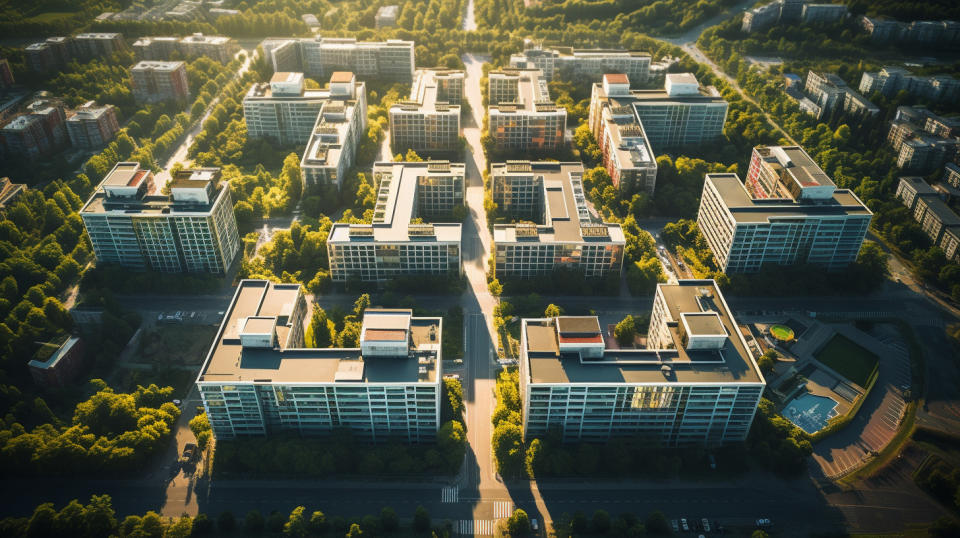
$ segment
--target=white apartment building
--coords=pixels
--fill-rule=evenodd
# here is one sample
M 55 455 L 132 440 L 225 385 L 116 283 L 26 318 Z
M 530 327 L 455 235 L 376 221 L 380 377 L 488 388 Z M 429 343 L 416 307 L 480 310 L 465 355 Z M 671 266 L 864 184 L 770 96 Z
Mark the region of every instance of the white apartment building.
M 261 280 L 242 280 L 228 308 L 196 382 L 216 440 L 290 433 L 306 436 L 328 434 L 333 430 L 347 429 L 363 439 L 376 442 L 392 440 L 414 443 L 433 441 L 440 425 L 442 318 L 413 317 L 411 310 L 366 309 L 358 348 L 304 348 L 304 332 L 308 317 L 306 303 L 300 284 L 282 284 Z
M 413 41 L 391 40 L 380 42 L 359 42 L 354 38 L 317 37 L 298 39 L 271 38 L 262 42 L 267 61 L 273 66 L 274 71 L 289 71 L 302 72 L 312 78 L 326 78 L 334 71 L 351 71 L 363 80 L 374 78 L 389 80 L 412 81 L 415 69 L 415 60 L 414 45 Z
M 331 74 L 327 98 L 316 118 L 300 164 L 302 177 L 306 188 L 311 189 L 326 185 L 334 185 L 339 189 L 347 172 L 354 163 L 356 151 L 361 139 L 366 134 L 367 116 L 366 87 L 364 82 L 358 82 L 353 74 L 348 72 L 335 72 Z
M 383 282 L 395 277 L 418 275 L 448 276 L 462 274 L 461 257 L 461 224 L 452 222 L 451 216 L 455 207 L 464 205 L 465 169 L 464 163 L 450 163 L 446 161 L 422 162 L 383 162 L 374 164 L 373 175 L 379 189 L 372 224 L 335 223 L 331 229 L 327 241 L 331 278 L 339 283 L 352 279 Z M 451 223 L 430 223 L 434 219 L 449 219 Z M 419 218 L 425 223 L 414 222 Z
M 605 73 L 625 74 L 636 83 L 646 83 L 650 78 L 651 55 L 647 52 L 617 49 L 576 49 L 569 47 L 543 48 L 526 39 L 523 53 L 511 55 L 510 62 L 511 67 L 523 69 L 539 69 L 544 79 L 551 82 L 556 76 L 568 81 L 598 79 Z
M 375 17 L 375 28 L 385 28 L 396 27 L 399 13 L 399 5 L 385 5 L 380 7 L 379 7 Z
M 657 173 L 656 159 L 644 129 L 634 110 L 630 105 L 634 99 L 630 91 L 630 82 L 628 76 L 621 74 L 604 74 L 601 83 L 593 84 L 592 88 L 590 114 L 588 122 L 602 152 L 604 166 L 611 177 L 614 185 L 624 193 L 645 192 L 652 196 L 655 190 Z
M 527 440 L 559 431 L 564 442 L 605 441 L 614 437 L 641 437 L 665 446 L 692 445 L 714 446 L 745 441 L 766 383 L 727 305 L 714 280 L 681 280 L 674 284 L 658 284 L 645 349 L 608 349 L 597 317 L 563 317 L 521 320 L 520 392 L 523 404 L 523 433 Z
M 765 264 L 791 265 L 796 264 L 816 264 L 832 270 L 845 267 L 856 260 L 873 214 L 851 190 L 839 189 L 799 146 L 784 147 L 755 147 L 745 185 L 736 174 L 706 174 L 697 222 L 721 270 L 727 273 L 756 272 Z
M 228 184 L 220 182 L 220 171 L 216 168 L 185 170 L 177 173 L 169 184 L 170 195 L 162 194 L 154 181 L 153 173 L 136 162 L 119 162 L 109 173 L 79 212 L 99 263 L 117 264 L 137 270 L 149 269 L 162 272 L 190 272 L 226 274 L 240 251 L 240 243 Z
M 409 99 L 396 102 L 389 110 L 390 141 L 394 153 L 405 152 L 408 148 L 419 152 L 447 152 L 459 149 L 460 121 L 464 74 L 463 70 L 446 70 L 428 69 L 418 70 Z
M 331 97 L 329 89 L 311 90 L 304 90 L 304 78 L 303 73 L 275 72 L 268 83 L 254 83 L 243 99 L 244 114 L 249 138 L 254 139 L 265 138 L 282 145 L 306 144 L 313 132 L 313 128 L 323 106 Z
M 489 88 L 488 128 L 498 150 L 528 151 L 551 150 L 560 148 L 565 142 L 565 134 L 567 114 L 565 108 L 556 106 L 550 98 L 547 81 L 540 76 L 540 71 L 536 69 L 507 69 L 492 71 L 488 74 Z
M 605 223 L 588 209 L 582 182 L 583 166 L 580 162 L 531 161 L 509 161 L 491 164 L 490 178 L 493 201 L 508 215 L 529 221 L 513 224 L 495 224 L 493 233 L 496 273 L 498 277 L 534 278 L 550 273 L 559 268 L 581 271 L 586 278 L 602 277 L 612 273 L 619 273 L 622 268 L 625 237 L 619 224 Z
M 236 40 L 225 36 L 206 36 L 201 33 L 194 33 L 190 35 L 179 40 L 178 47 L 182 54 L 188 58 L 194 58 L 202 56 L 206 56 L 212 59 L 225 64 L 230 62 L 236 53 L 240 51 L 240 47 Z

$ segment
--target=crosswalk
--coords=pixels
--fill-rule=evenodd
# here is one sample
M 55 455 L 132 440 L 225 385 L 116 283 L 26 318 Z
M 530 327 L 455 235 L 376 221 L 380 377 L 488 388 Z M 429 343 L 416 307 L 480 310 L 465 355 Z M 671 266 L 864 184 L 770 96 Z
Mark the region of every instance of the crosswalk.
M 493 535 L 495 528 L 495 520 L 458 520 L 457 530 L 458 534 L 463 535 L 479 536 L 482 535 Z
M 513 507 L 513 503 L 510 501 L 496 501 L 494 507 L 494 519 L 507 518 L 512 515 Z
M 457 503 L 459 500 L 459 488 L 456 486 L 450 486 L 442 488 L 442 503 Z

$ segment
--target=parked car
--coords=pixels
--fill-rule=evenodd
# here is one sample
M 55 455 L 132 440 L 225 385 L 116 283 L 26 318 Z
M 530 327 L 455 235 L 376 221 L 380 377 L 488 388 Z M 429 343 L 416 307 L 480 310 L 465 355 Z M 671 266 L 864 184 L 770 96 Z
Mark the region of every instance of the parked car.
M 768 527 L 772 526 L 771 520 L 767 518 L 761 518 L 756 520 L 756 525 L 759 527 Z
M 179 461 L 182 465 L 189 465 L 193 464 L 199 453 L 197 449 L 197 445 L 191 443 L 187 443 L 184 447 L 182 455 Z
M 690 529 L 688 522 L 686 518 L 683 518 L 680 520 L 681 526 L 684 532 L 688 532 Z
M 530 520 L 530 525 L 532 530 L 535 532 L 539 530 L 539 525 L 538 520 L 534 518 Z
M 671 520 L 671 525 L 674 533 L 675 532 L 679 532 L 679 526 L 677 520 Z
M 701 523 L 702 523 L 702 527 L 704 532 L 710 532 L 711 527 L 709 522 L 707 518 L 702 518 Z

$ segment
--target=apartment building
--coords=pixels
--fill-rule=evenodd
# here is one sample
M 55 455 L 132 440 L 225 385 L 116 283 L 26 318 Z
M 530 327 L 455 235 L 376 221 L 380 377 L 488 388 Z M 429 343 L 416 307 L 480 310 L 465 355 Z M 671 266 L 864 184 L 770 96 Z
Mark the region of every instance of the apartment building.
M 960 228 L 960 217 L 951 209 L 949 205 L 936 195 L 931 196 L 917 196 L 914 204 L 913 215 L 914 219 L 935 245 L 939 245 L 946 230 L 952 228 Z
M 900 106 L 897 110 L 895 117 L 891 122 L 887 138 L 897 156 L 897 165 L 902 170 L 920 173 L 925 173 L 933 170 L 954 159 L 960 152 L 960 139 L 957 135 L 960 130 L 960 121 L 939 116 L 922 107 Z
M 750 33 L 757 31 L 761 31 L 773 26 L 778 23 L 780 19 L 781 3 L 777 2 L 758 6 L 750 9 L 744 12 L 741 28 L 741 32 Z
M 862 28 L 870 35 L 872 40 L 883 43 L 892 42 L 914 43 L 925 46 L 947 46 L 960 42 L 960 23 L 953 21 L 919 21 L 903 22 L 891 19 L 878 17 L 874 18 L 863 16 L 859 21 Z
M 234 39 L 224 36 L 206 36 L 201 33 L 194 33 L 190 35 L 179 40 L 178 47 L 182 54 L 188 58 L 194 58 L 202 56 L 206 56 L 212 59 L 225 64 L 230 62 L 234 56 L 240 49 L 239 45 Z
M 396 27 L 399 14 L 399 5 L 384 5 L 379 8 L 375 16 L 375 27 L 378 29 Z
M 445 152 L 454 151 L 460 148 L 460 121 L 464 74 L 463 70 L 428 69 L 417 71 L 409 100 L 397 101 L 389 110 L 390 141 L 393 153 L 397 153 L 412 149 L 418 152 Z
M 74 114 L 67 118 L 66 127 L 71 145 L 75 148 L 91 150 L 101 148 L 111 141 L 120 128 L 117 119 L 115 106 L 111 105 L 99 107 L 93 101 L 89 101 L 76 110 Z
M 302 177 L 306 188 L 311 189 L 327 185 L 334 185 L 339 189 L 347 172 L 354 163 L 356 150 L 359 145 L 361 136 L 365 136 L 367 121 L 366 87 L 364 82 L 358 82 L 353 74 L 348 72 L 333 72 L 328 87 L 328 96 L 317 116 L 300 163 Z
M 266 58 L 276 71 L 288 71 L 303 72 L 308 78 L 327 78 L 334 71 L 351 71 L 363 80 L 374 78 L 386 80 L 412 81 L 415 69 L 414 46 L 413 41 L 391 40 L 380 42 L 359 42 L 354 38 L 318 37 L 314 39 L 288 39 L 276 38 L 265 40 L 263 46 Z
M 840 22 L 848 15 L 848 6 L 841 4 L 804 4 L 802 8 L 802 21 L 806 24 L 826 24 Z
M 116 33 L 98 32 L 100 33 L 84 33 L 76 35 L 72 41 L 72 45 L 75 56 L 82 60 L 88 60 L 105 57 L 121 51 L 128 50 L 122 34 Z
M 254 139 L 266 138 L 280 145 L 304 144 L 310 139 L 319 114 L 325 103 L 330 100 L 330 89 L 305 90 L 303 73 L 277 72 L 272 75 L 270 83 L 254 83 L 245 96 L 243 102 L 244 114 L 249 138 Z
M 414 317 L 410 309 L 367 309 L 363 316 L 358 348 L 305 348 L 303 331 L 308 318 L 306 301 L 300 284 L 282 284 L 261 280 L 241 280 L 196 381 L 215 438 L 219 440 L 280 434 L 321 435 L 344 428 L 363 439 L 375 442 L 394 440 L 410 443 L 434 441 L 439 428 L 442 375 L 442 317 Z
M 754 148 L 745 185 L 736 174 L 706 174 L 697 223 L 721 270 L 727 273 L 755 272 L 766 264 L 788 265 L 799 264 L 819 265 L 831 270 L 843 268 L 856 260 L 872 216 L 870 211 L 852 191 L 838 188 L 800 146 Z
M 226 183 L 220 181 L 220 171 L 216 168 L 205 168 L 176 172 L 169 184 L 170 195 L 162 194 L 150 170 L 141 168 L 137 162 L 120 162 L 115 165 L 79 212 L 99 263 L 116 263 L 135 270 L 151 270 L 163 272 L 188 272 L 226 274 L 237 256 L 240 244 L 229 187 Z
M 28 45 L 24 50 L 24 57 L 26 65 L 32 70 L 39 73 L 49 73 L 63 68 L 72 59 L 73 55 L 71 44 L 71 38 L 58 36 L 56 37 L 49 37 L 44 41 Z
M 162 61 L 170 60 L 174 53 L 182 53 L 180 49 L 180 38 L 169 36 L 157 36 L 153 37 L 141 37 L 132 44 L 132 48 L 137 58 L 141 60 Z
M 944 174 L 942 181 L 954 188 L 960 189 L 960 166 L 953 163 L 945 163 Z
M 511 67 L 522 69 L 540 69 L 542 78 L 550 82 L 557 76 L 567 81 L 596 80 L 606 73 L 627 75 L 634 83 L 647 83 L 650 79 L 651 55 L 647 52 L 618 49 L 576 49 L 568 47 L 544 48 L 527 39 L 523 53 L 511 55 L 510 62 Z
M 812 102 L 816 104 L 816 108 L 807 110 L 808 113 L 813 113 L 819 119 L 828 118 L 835 110 L 840 109 L 849 114 L 868 116 L 879 113 L 879 108 L 849 86 L 839 77 L 833 74 L 817 72 L 811 70 L 808 73 L 804 89 L 806 94 Z
M 659 151 L 672 148 L 709 143 L 718 139 L 722 134 L 728 107 L 727 103 L 713 86 L 701 86 L 693 74 L 689 73 L 666 74 L 664 90 L 635 90 L 630 92 L 634 99 L 631 105 L 648 138 L 649 143 Z
M 491 165 L 490 178 L 493 200 L 503 212 L 522 221 L 512 224 L 495 224 L 493 233 L 495 257 L 495 268 L 498 278 L 534 278 L 551 273 L 559 268 L 582 272 L 585 278 L 595 278 L 621 272 L 626 238 L 619 224 L 605 223 L 591 211 L 587 204 L 582 182 L 584 170 L 582 163 L 547 161 L 508 161 Z
M 337 282 L 352 280 L 384 282 L 393 278 L 418 275 L 451 276 L 462 274 L 461 255 L 461 224 L 453 222 L 451 216 L 455 208 L 464 204 L 465 164 L 443 161 L 422 162 L 382 162 L 374 164 L 373 177 L 379 189 L 372 224 L 335 223 L 331 229 L 327 241 L 331 278 Z
M 645 192 L 652 196 L 655 190 L 657 173 L 655 156 L 643 127 L 634 110 L 630 105 L 633 101 L 628 76 L 621 74 L 604 74 L 601 83 L 593 85 L 592 89 L 590 115 L 588 120 L 603 156 L 603 163 L 614 184 L 622 193 Z
M 953 261 L 960 261 L 960 225 L 949 225 L 944 227 L 942 235 L 939 244 L 940 247 L 944 252 L 946 259 Z
M 938 197 L 937 191 L 930 186 L 922 177 L 914 176 L 905 176 L 900 178 L 895 196 L 912 212 L 915 210 L 917 201 L 924 196 Z
M 131 68 L 132 88 L 136 102 L 182 101 L 187 99 L 190 95 L 186 72 L 185 63 L 181 61 L 141 61 Z
M 923 76 L 911 75 L 906 69 L 893 66 L 886 66 L 877 72 L 863 72 L 859 86 L 860 92 L 867 94 L 877 91 L 888 97 L 892 97 L 901 91 L 906 91 L 908 94 L 938 102 L 948 102 L 960 99 L 960 80 L 947 75 Z
M 550 99 L 547 81 L 540 76 L 540 71 L 536 69 L 506 69 L 493 71 L 488 74 L 489 88 L 488 128 L 497 150 L 516 151 L 538 151 L 559 149 L 565 142 L 566 109 L 558 106 Z
M 42 97 L 31 103 L 20 113 L 0 128 L 0 154 L 10 157 L 26 158 L 32 161 L 42 157 L 51 155 L 66 146 L 69 141 L 66 128 L 66 113 L 63 103 L 57 99 Z
M 82 338 L 67 334 L 63 334 L 48 342 L 42 344 L 27 365 L 33 379 L 38 386 L 47 389 L 65 388 L 86 368 L 85 351 Z
M 608 347 L 596 316 L 523 319 L 521 326 L 520 391 L 523 404 L 523 430 L 526 440 L 557 431 L 564 442 L 602 442 L 615 437 L 642 437 L 665 446 L 705 445 L 714 446 L 745 441 L 766 383 L 721 292 L 713 280 L 680 280 L 674 284 L 658 284 L 645 349 L 615 349 Z

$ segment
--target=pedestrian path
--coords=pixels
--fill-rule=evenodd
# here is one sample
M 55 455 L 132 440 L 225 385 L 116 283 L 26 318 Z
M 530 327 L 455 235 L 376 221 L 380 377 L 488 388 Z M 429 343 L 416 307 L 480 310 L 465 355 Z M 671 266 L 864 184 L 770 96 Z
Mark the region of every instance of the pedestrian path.
M 457 527 L 458 534 L 463 535 L 479 536 L 482 535 L 493 535 L 495 527 L 495 520 L 459 520 Z
M 459 500 L 459 488 L 456 486 L 449 486 L 443 488 L 441 493 L 442 499 L 441 503 L 457 503 Z
M 513 508 L 513 503 L 510 501 L 496 501 L 494 507 L 494 518 L 498 519 L 503 518 L 508 518 L 512 514 Z

